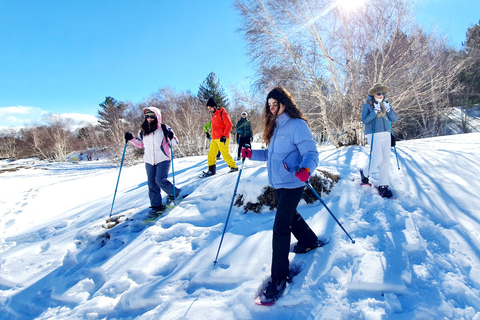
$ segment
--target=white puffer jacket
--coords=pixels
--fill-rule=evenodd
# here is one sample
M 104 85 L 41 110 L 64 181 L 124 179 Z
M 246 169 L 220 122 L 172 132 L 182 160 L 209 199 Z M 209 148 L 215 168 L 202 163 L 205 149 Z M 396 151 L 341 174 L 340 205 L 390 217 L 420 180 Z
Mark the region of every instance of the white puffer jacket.
M 150 110 L 155 113 L 158 123 L 157 129 L 153 132 L 147 135 L 143 136 L 140 129 L 139 136 L 131 140 L 132 144 L 139 148 L 144 148 L 144 162 L 153 165 L 157 164 L 164 161 L 171 161 L 170 142 L 167 137 L 165 137 L 164 133 L 161 127 L 161 113 L 159 109 L 155 107 L 149 107 L 142 110 L 144 115 L 146 110 Z M 167 130 L 168 131 L 172 131 L 174 133 L 174 137 L 171 142 L 172 142 L 172 147 L 178 146 L 178 139 L 173 131 L 169 126 L 164 124 Z

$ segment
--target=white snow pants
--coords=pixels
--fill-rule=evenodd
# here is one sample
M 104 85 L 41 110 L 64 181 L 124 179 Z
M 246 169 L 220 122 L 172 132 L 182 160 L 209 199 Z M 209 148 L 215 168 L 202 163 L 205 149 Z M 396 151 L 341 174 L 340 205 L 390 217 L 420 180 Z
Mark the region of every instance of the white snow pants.
M 369 177 L 374 170 L 378 167 L 380 167 L 379 186 L 389 186 L 389 169 L 390 163 L 391 141 L 391 132 L 377 132 L 379 133 L 374 133 L 371 160 L 370 166 L 368 160 L 363 170 L 365 176 Z M 367 139 L 369 146 L 372 146 L 372 134 L 367 134 Z

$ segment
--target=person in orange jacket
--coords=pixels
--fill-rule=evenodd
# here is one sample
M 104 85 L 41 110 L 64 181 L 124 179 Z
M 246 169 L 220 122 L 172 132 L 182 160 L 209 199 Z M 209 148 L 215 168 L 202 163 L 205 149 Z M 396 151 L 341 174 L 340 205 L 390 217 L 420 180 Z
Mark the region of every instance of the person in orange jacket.
M 232 125 L 230 117 L 225 109 L 219 107 L 213 98 L 209 98 L 206 105 L 208 109 L 212 114 L 211 127 L 212 125 L 211 141 L 208 156 L 208 171 L 203 173 L 203 177 L 210 176 L 216 174 L 216 163 L 218 150 L 220 151 L 225 161 L 230 168 L 230 172 L 238 171 L 236 164 L 229 152 L 230 134 L 232 127 Z

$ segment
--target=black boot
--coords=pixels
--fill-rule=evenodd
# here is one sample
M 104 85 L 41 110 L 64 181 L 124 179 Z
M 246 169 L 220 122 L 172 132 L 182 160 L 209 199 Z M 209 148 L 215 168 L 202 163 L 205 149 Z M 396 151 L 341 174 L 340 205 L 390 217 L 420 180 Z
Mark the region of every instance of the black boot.
M 212 174 L 216 174 L 216 165 L 211 165 L 210 167 L 209 165 L 208 171 L 214 173 Z
M 391 190 L 388 189 L 388 186 L 379 186 L 378 189 L 379 194 L 383 197 L 386 198 L 392 198 L 393 194 L 392 194 Z
M 208 171 L 203 173 L 203 177 L 206 177 L 211 176 L 216 174 L 216 165 L 212 165 L 208 167 Z
M 369 179 L 368 178 L 364 176 L 363 171 L 364 170 L 360 169 L 361 180 L 362 184 L 367 184 L 369 183 Z

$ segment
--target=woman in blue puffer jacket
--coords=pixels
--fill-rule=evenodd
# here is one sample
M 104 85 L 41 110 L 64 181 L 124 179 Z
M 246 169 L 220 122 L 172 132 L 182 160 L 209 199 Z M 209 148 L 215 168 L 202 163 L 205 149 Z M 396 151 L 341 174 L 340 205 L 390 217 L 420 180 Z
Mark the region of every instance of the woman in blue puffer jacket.
M 388 90 L 387 86 L 378 83 L 369 89 L 366 103 L 363 104 L 362 113 L 362 121 L 365 125 L 365 132 L 368 143 L 371 147 L 371 157 L 360 171 L 362 183 L 369 183 L 369 177 L 372 171 L 379 167 L 380 171 L 378 187 L 378 191 L 382 197 L 390 198 L 393 196 L 389 186 L 389 172 L 391 145 L 391 122 L 397 121 L 397 115 L 385 97 Z
M 242 148 L 242 156 L 255 160 L 267 162 L 269 184 L 274 188 L 277 202 L 277 210 L 273 230 L 273 250 L 271 270 L 271 281 L 263 292 L 264 298 L 269 299 L 276 299 L 284 289 L 289 275 L 289 257 L 291 232 L 299 242 L 294 250 L 297 253 L 303 253 L 318 247 L 318 238 L 297 211 L 297 207 L 310 174 L 316 169 L 319 159 L 319 155 L 309 127 L 308 122 L 287 91 L 280 87 L 276 87 L 267 96 L 264 113 L 265 122 L 263 138 L 269 148 L 262 150 L 251 150 L 246 148 Z

